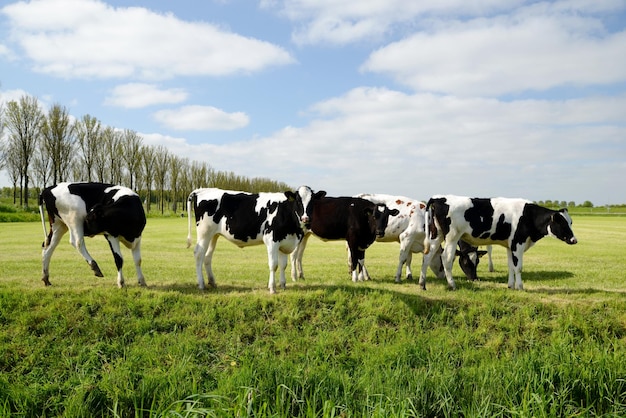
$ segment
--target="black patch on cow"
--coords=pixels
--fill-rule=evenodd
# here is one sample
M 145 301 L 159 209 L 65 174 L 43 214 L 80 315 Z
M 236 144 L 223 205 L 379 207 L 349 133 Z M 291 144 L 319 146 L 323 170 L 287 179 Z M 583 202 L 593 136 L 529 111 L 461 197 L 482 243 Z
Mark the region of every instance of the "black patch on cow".
M 262 232 L 262 226 L 267 219 L 268 207 L 261 208 L 258 213 L 255 210 L 259 196 L 258 194 L 251 194 L 241 193 L 235 194 L 223 193 L 219 206 L 215 212 L 213 219 L 215 223 L 219 223 L 223 217 L 226 219 L 225 224 L 226 229 L 232 234 L 235 239 L 244 242 L 256 238 L 259 233 Z
M 116 185 L 103 183 L 73 183 L 68 185 L 68 189 L 70 193 L 81 197 L 82 200 L 85 201 L 87 211 L 91 210 L 98 203 L 106 204 L 111 202 L 114 194 L 120 189 L 116 188 L 105 194 L 104 191 L 108 188 L 113 187 Z
M 93 236 L 102 233 L 106 233 L 115 237 L 123 237 L 127 242 L 131 242 L 140 237 L 146 224 L 146 216 L 140 198 L 136 195 L 123 195 L 113 202 L 112 197 L 117 191 L 117 189 L 112 193 L 106 193 L 102 198 L 102 203 L 96 203 L 87 214 L 84 223 L 84 234 L 87 236 Z
M 299 218 L 304 212 L 302 204 L 299 195 L 287 192 L 288 199 L 284 201 L 274 201 L 268 202 L 268 210 L 270 214 L 276 213 L 272 220 L 271 224 L 267 223 L 265 233 L 272 232 L 272 238 L 274 242 L 279 242 L 285 239 L 290 235 L 296 235 L 300 240 L 304 234 L 301 227 Z
M 466 220 L 469 223 L 472 230 L 472 236 L 476 238 L 485 239 L 489 238 L 491 229 L 493 222 L 494 209 L 491 203 L 491 200 L 487 198 L 471 198 L 472 206 L 465 211 L 464 216 Z
M 194 202 L 196 222 L 196 226 L 198 224 L 201 218 L 205 215 L 210 216 L 215 216 L 216 212 L 219 205 L 219 200 L 215 199 L 209 200 L 203 200 L 197 203 L 197 195 L 193 195 Z
M 437 238 L 438 231 L 434 223 L 435 219 L 440 226 L 445 237 L 445 235 L 450 231 L 451 220 L 449 216 L 448 217 L 450 206 L 446 203 L 447 199 L 443 197 L 441 198 L 430 198 L 425 210 L 430 211 L 431 215 L 428 227 L 431 239 Z
M 496 225 L 495 232 L 491 235 L 491 239 L 495 241 L 504 241 L 508 240 L 511 234 L 512 230 L 512 224 L 505 221 L 505 214 L 501 214 Z

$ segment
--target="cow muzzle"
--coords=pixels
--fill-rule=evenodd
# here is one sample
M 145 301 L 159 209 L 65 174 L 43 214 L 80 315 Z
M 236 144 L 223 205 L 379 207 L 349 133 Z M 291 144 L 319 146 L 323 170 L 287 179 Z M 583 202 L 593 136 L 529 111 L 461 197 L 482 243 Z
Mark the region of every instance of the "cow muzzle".
M 578 242 L 575 236 L 571 237 L 570 239 L 565 242 L 570 245 L 577 244 Z

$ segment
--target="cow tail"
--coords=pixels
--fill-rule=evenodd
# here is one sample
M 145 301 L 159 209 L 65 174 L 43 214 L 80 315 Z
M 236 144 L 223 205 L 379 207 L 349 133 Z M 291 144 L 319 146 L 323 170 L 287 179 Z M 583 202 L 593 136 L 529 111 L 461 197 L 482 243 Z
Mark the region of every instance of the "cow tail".
M 44 201 L 43 200 L 43 193 L 39 195 L 39 209 L 41 220 L 43 230 L 44 238 L 44 247 L 47 242 L 48 233 L 46 227 L 44 212 L 43 205 Z
M 431 231 L 433 226 L 433 221 L 431 201 L 429 201 L 426 207 L 424 221 L 424 229 L 425 233 L 424 244 L 424 255 L 428 254 L 430 251 L 430 245 L 431 235 Z
M 189 195 L 187 204 L 188 220 L 188 228 L 187 243 L 187 247 L 188 249 L 191 245 L 191 236 L 192 222 L 191 215 L 192 209 L 192 205 L 195 206 L 196 201 L 197 197 L 194 190 L 194 192 L 193 192 Z

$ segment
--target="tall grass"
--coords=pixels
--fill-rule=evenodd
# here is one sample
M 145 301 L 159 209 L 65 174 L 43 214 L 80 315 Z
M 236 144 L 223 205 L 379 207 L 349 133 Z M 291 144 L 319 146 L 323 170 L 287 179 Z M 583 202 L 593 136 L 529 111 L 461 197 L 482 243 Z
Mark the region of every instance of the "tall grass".
M 489 273 L 479 265 L 480 283 L 458 279 L 459 291 L 447 292 L 445 282 L 429 276 L 429 291 L 420 291 L 415 283 L 393 284 L 398 245 L 377 243 L 367 252 L 368 264 L 375 281 L 355 284 L 349 281 L 343 244 L 311 240 L 304 259 L 306 279 L 273 296 L 268 295 L 266 251 L 261 247 L 240 249 L 220 239 L 213 263 L 219 289 L 203 292 L 196 290 L 192 251 L 185 249 L 185 219 L 150 219 L 144 238 L 144 272 L 150 288 L 134 286 L 132 262 L 125 266 L 128 288 L 116 289 L 113 259 L 103 238 L 88 239 L 87 246 L 105 273 L 106 279 L 93 278 L 87 265 L 65 241 L 53 256 L 51 267 L 52 288 L 44 288 L 40 278 L 41 227 L 38 223 L 2 224 L 0 232 L 0 416 L 136 417 L 195 416 L 355 417 L 424 416 L 623 416 L 626 412 L 626 301 L 624 297 L 624 245 L 621 240 L 626 220 L 599 218 L 574 218 L 574 228 L 580 243 L 572 248 L 547 238 L 525 255 L 525 293 L 506 290 L 506 260 L 503 250 L 494 249 L 497 272 Z

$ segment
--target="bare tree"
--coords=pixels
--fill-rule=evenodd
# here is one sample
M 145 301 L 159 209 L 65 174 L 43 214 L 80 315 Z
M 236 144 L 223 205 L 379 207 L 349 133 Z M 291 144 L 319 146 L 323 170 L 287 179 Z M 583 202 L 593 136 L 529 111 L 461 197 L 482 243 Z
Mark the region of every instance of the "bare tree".
M 174 213 L 176 213 L 180 187 L 179 181 L 181 176 L 182 160 L 181 158 L 175 155 L 171 155 L 169 165 L 170 173 L 169 178 L 170 182 L 171 204 L 171 208 Z
M 13 187 L 13 204 L 16 205 L 17 201 L 17 186 L 19 182 L 20 178 L 20 162 L 19 149 L 12 147 L 8 147 L 6 153 L 6 167 L 9 178 Z
M 155 148 L 155 184 L 159 192 L 160 204 L 160 208 L 162 215 L 164 212 L 164 196 L 165 188 L 168 172 L 170 155 L 167 149 L 164 146 L 160 145 Z
M 142 138 L 133 130 L 127 129 L 123 131 L 122 140 L 123 157 L 126 164 L 127 173 L 129 177 L 129 186 L 132 190 L 136 187 L 135 183 L 137 175 L 139 174 L 140 160 L 140 151 L 142 143 Z
M 109 157 L 108 160 L 109 166 L 109 174 L 106 181 L 115 184 L 122 184 L 124 175 L 123 162 L 122 158 L 114 158 L 111 156 L 119 156 L 123 154 L 122 143 L 123 132 L 107 126 L 102 133 L 102 138 L 104 142 L 105 152 Z
M 87 114 L 82 117 L 75 125 L 76 131 L 76 137 L 79 149 L 81 153 L 82 161 L 82 168 L 80 176 L 85 180 L 92 181 L 93 177 L 93 170 L 100 144 L 98 142 L 100 138 L 101 123 L 98 119 Z
M 154 181 L 154 170 L 156 161 L 155 158 L 155 149 L 151 146 L 143 145 L 140 152 L 143 182 L 143 187 L 145 187 L 147 195 L 146 198 L 146 211 L 149 212 L 151 203 L 151 194 L 152 188 Z
M 49 110 L 46 118 L 42 127 L 42 138 L 43 142 L 42 151 L 42 158 L 49 160 L 50 164 L 52 184 L 55 184 L 67 180 L 70 162 L 75 144 L 74 128 L 71 122 L 68 110 L 59 104 L 54 104 Z
M 17 101 L 12 101 L 8 102 L 5 116 L 6 120 L 5 123 L 9 133 L 9 146 L 17 150 L 19 159 L 20 177 L 20 185 L 23 180 L 23 193 L 21 194 L 20 205 L 23 197 L 23 206 L 28 207 L 29 170 L 31 165 L 32 159 L 40 137 L 42 123 L 45 117 L 35 97 L 24 95 Z
M 51 160 L 47 157 L 46 153 L 42 147 L 38 147 L 33 157 L 32 166 L 32 172 L 34 179 L 34 184 L 37 189 L 44 188 L 46 185 L 50 176 L 52 165 Z

